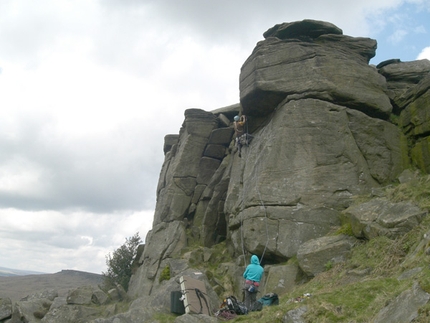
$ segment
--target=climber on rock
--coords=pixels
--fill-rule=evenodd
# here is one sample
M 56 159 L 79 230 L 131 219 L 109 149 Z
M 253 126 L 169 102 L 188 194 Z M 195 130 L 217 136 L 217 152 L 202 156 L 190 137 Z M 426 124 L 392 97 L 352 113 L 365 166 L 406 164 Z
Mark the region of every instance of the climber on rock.
M 239 115 L 234 116 L 234 121 L 235 139 L 235 143 L 239 153 L 239 157 L 241 157 L 241 149 L 243 145 L 246 140 L 247 139 L 243 137 L 244 135 L 246 138 L 246 134 L 244 134 L 244 128 L 246 120 L 245 114 L 239 117 Z

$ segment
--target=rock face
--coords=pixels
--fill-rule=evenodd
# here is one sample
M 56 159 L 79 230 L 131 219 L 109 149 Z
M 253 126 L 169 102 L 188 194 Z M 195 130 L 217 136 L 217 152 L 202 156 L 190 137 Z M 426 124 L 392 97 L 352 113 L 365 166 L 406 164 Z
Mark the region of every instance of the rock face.
M 374 68 L 368 65 L 369 60 L 375 55 L 376 41 L 368 38 L 355 38 L 342 35 L 342 31 L 332 24 L 309 20 L 300 22 L 278 25 L 265 33 L 266 40 L 259 43 L 252 54 L 244 64 L 241 71 L 240 80 L 240 96 L 244 113 L 250 116 L 264 116 L 273 112 L 280 102 L 285 99 L 289 101 L 307 98 L 314 98 L 325 101 L 332 102 L 362 111 L 372 116 L 388 117 L 392 109 L 390 101 L 385 93 L 386 85 L 384 77 L 376 72 Z
M 157 202 L 152 230 L 146 237 L 145 249 L 139 260 L 140 266 L 131 280 L 129 294 L 133 297 L 150 296 L 159 286 L 160 272 L 168 265 L 173 268 L 190 242 L 209 248 L 224 240 L 232 257 L 247 258 L 251 253 L 263 256 L 263 263 L 272 264 L 265 275 L 272 278 L 270 284 L 282 290 L 284 282 L 277 273 L 289 271 L 294 277 L 286 280 L 292 285 L 299 274 L 291 268 L 278 268 L 277 264 L 300 254 L 310 265 L 318 260 L 304 246 L 315 243 L 326 253 L 325 262 L 336 261 L 335 252 L 346 254 L 353 244 L 348 238 L 335 242 L 323 237 L 340 223 L 354 196 L 368 194 L 376 188 L 392 183 L 402 172 L 413 164 L 426 171 L 430 161 L 426 154 L 427 101 L 430 85 L 428 81 L 429 61 L 405 62 L 395 59 L 376 66 L 369 65 L 369 60 L 375 55 L 376 40 L 345 36 L 339 28 L 329 23 L 311 20 L 276 25 L 267 31 L 242 67 L 240 77 L 240 103 L 210 112 L 197 109 L 186 110 L 184 123 L 178 135 L 167 135 L 164 147 L 165 157 L 157 190 Z M 251 144 L 244 146 L 240 157 L 235 146 L 232 119 L 237 114 L 247 115 L 246 132 L 252 136 Z M 241 270 L 225 264 L 227 272 L 238 277 L 232 280 L 233 290 L 240 292 Z M 298 270 L 314 276 L 322 270 L 321 266 L 307 266 L 303 260 Z M 423 215 L 419 212 L 401 223 L 419 222 Z M 363 238 L 363 231 L 357 223 L 357 236 Z M 404 225 L 400 231 L 410 230 L 410 226 Z M 370 225 L 357 220 L 361 226 Z M 183 263 L 181 269 L 190 265 Z

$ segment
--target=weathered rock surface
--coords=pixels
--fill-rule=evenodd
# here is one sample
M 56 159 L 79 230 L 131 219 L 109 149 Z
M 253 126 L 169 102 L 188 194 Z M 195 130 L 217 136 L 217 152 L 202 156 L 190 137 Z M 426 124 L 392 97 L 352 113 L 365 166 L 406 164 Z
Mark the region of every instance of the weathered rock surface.
M 0 301 L 0 321 L 10 318 L 12 315 L 12 301 L 8 298 L 1 298 Z
M 266 266 L 265 270 L 267 273 L 265 281 L 263 295 L 272 292 L 277 294 L 282 295 L 289 291 L 300 281 L 301 277 L 301 271 L 298 265 L 280 265 L 276 266 Z
M 396 60 L 391 60 L 381 63 L 377 66 L 379 73 L 385 77 L 387 81 L 387 93 L 394 104 L 394 108 L 397 110 L 403 109 L 407 104 L 411 102 L 419 91 L 415 90 L 415 85 L 421 82 L 430 72 L 430 61 L 424 59 L 410 62 L 402 62 L 398 59 Z
M 94 290 L 91 286 L 83 286 L 70 291 L 66 299 L 67 303 L 67 304 L 84 305 L 88 305 L 92 303 L 93 296 Z
M 369 240 L 378 236 L 386 236 L 391 238 L 395 238 L 406 233 L 419 224 L 428 213 L 412 204 L 403 202 L 395 203 L 380 199 L 374 199 L 368 202 L 352 206 L 344 211 L 345 215 L 349 218 L 354 235 L 359 238 L 365 238 Z
M 300 267 L 308 276 L 314 276 L 327 270 L 326 266 L 330 266 L 345 261 L 350 255 L 352 247 L 356 244 L 356 239 L 352 237 L 344 235 L 339 235 L 337 236 L 327 236 L 311 240 L 308 241 L 302 244 L 297 252 L 297 259 Z
M 12 319 L 11 317 L 12 322 L 37 322 L 41 320 L 48 312 L 53 301 L 58 295 L 58 291 L 51 289 L 35 293 L 26 297 L 19 301 L 15 303 L 13 310 Z
M 407 136 L 411 146 L 410 155 L 412 164 L 427 173 L 430 172 L 430 150 L 429 143 L 430 123 L 428 108 L 430 105 L 430 61 L 425 59 L 411 62 L 402 62 L 399 60 L 391 60 L 380 64 L 379 68 L 379 72 L 386 77 L 387 81 L 388 95 L 393 105 L 395 114 L 399 116 L 398 121 L 400 127 Z
M 402 322 L 406 323 L 411 322 L 418 316 L 418 312 L 419 308 L 426 304 L 430 299 L 430 294 L 429 294 L 422 290 L 418 284 L 414 284 L 412 288 L 402 293 L 394 300 L 388 305 L 379 312 L 374 321 L 376 323 L 381 323 Z
M 285 323 L 304 323 L 306 322 L 303 317 L 303 315 L 308 311 L 307 306 L 302 306 L 294 310 L 288 311 L 284 316 L 282 322 Z
M 60 322 L 65 323 L 81 323 L 88 322 L 92 318 L 98 317 L 100 315 L 100 311 L 96 308 L 88 307 L 90 306 L 68 305 L 63 305 L 48 312 L 40 321 L 42 323 L 56 323 Z
M 298 100 L 306 98 L 312 98 L 332 102 L 336 102 L 340 105 L 360 110 L 372 116 L 387 118 L 392 110 L 392 106 L 385 92 L 386 86 L 385 79 L 378 73 L 376 69 L 368 65 L 369 60 L 375 55 L 376 41 L 368 38 L 355 38 L 342 35 L 342 31 L 334 26 L 323 22 L 306 20 L 301 22 L 280 25 L 276 26 L 265 33 L 266 40 L 259 42 L 251 55 L 242 66 L 240 77 L 240 100 L 245 114 L 251 116 L 263 116 L 268 115 L 276 109 L 279 103 L 284 100 Z

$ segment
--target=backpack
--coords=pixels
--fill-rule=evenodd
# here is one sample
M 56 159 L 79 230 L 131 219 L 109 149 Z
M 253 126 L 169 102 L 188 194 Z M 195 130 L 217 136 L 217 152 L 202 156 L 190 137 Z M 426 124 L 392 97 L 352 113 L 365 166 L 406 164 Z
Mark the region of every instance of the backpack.
M 255 301 L 252 305 L 250 310 L 253 311 L 261 311 L 263 307 L 263 304 L 261 302 L 257 300 L 258 301 Z
M 275 293 L 268 293 L 270 294 L 266 294 L 261 298 L 256 302 L 258 302 L 262 303 L 263 306 L 278 305 L 279 303 L 279 299 L 277 294 Z
M 232 311 L 238 315 L 244 315 L 248 313 L 248 309 L 246 307 L 243 303 L 238 301 L 235 296 L 228 296 L 224 301 L 224 302 L 228 308 L 228 309 Z

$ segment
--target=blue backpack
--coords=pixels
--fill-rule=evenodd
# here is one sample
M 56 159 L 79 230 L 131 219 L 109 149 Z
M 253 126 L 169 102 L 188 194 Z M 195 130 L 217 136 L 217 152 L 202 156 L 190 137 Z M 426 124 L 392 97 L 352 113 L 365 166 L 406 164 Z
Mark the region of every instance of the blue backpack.
M 277 294 L 275 293 L 269 293 L 267 294 L 266 294 L 261 298 L 257 301 L 259 302 L 264 306 L 278 305 L 279 303 L 279 299 Z

